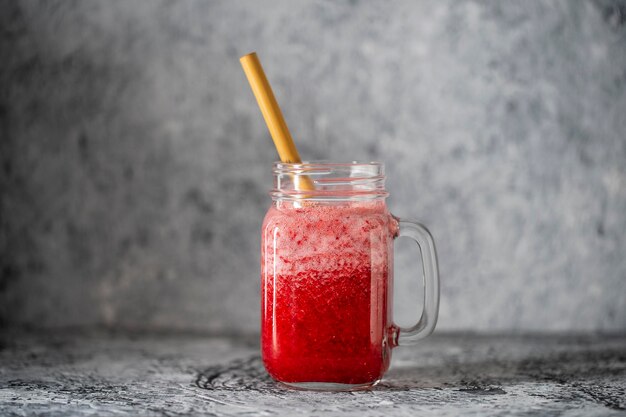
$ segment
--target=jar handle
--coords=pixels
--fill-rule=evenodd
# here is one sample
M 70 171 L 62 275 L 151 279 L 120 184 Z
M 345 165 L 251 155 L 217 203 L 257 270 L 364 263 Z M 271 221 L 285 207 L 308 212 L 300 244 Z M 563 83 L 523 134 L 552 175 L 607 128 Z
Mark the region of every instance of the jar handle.
M 403 328 L 393 324 L 393 346 L 414 345 L 417 341 L 426 337 L 432 333 L 437 323 L 439 306 L 439 276 L 437 256 L 434 241 L 428 229 L 420 223 L 398 219 L 398 234 L 394 237 L 407 237 L 413 240 L 418 244 L 421 254 L 423 269 L 424 299 L 423 310 L 420 318 L 414 326 L 407 328 Z

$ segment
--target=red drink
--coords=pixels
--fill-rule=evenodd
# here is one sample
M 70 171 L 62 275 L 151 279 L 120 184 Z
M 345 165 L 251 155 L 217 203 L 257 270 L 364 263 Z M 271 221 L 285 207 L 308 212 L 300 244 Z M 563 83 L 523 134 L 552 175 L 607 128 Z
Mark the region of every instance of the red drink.
M 266 215 L 263 227 L 262 258 L 262 353 L 266 369 L 277 380 L 288 384 L 333 383 L 354 385 L 371 385 L 380 379 L 389 366 L 391 347 L 387 336 L 390 328 L 390 283 L 392 263 L 392 249 L 396 223 L 387 210 L 383 200 L 364 202 L 317 203 L 309 201 L 299 208 L 290 202 L 281 202 L 274 205 Z

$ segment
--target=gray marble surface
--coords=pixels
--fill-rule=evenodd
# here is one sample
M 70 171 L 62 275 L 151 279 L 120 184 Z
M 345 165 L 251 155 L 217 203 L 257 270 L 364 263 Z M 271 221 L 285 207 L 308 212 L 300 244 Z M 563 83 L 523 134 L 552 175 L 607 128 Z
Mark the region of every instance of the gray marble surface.
M 189 334 L 127 334 L 98 331 L 41 333 L 7 332 L 2 337 L 0 348 L 0 416 L 177 415 L 261 416 L 284 415 L 329 416 L 406 416 L 425 415 L 448 416 L 483 415 L 510 416 L 605 416 L 626 414 L 626 336 L 579 335 L 575 336 L 438 334 L 414 347 L 396 349 L 390 370 L 383 381 L 371 391 L 348 393 L 326 393 L 293 391 L 280 387 L 267 376 L 260 361 L 256 337 L 213 337 Z
M 441 330 L 485 330 L 626 331 L 626 3 L 622 1 L 306 1 L 124 1 L 2 0 L 0 8 L 0 323 L 45 327 L 103 325 L 138 328 L 256 331 L 259 319 L 259 227 L 269 203 L 270 165 L 277 157 L 237 58 L 252 50 L 258 51 L 304 159 L 381 160 L 388 165 L 389 206 L 395 214 L 418 219 L 430 227 L 439 247 L 442 278 Z M 404 242 L 395 266 L 399 289 L 396 316 L 407 324 L 416 316 L 416 294 L 407 283 L 417 267 Z

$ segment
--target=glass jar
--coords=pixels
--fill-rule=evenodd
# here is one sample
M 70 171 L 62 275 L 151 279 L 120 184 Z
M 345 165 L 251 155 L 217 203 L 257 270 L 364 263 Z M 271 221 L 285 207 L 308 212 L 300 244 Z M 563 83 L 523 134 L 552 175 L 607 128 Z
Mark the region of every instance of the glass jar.
M 364 389 L 375 385 L 389 367 L 392 348 L 398 345 L 411 344 L 433 332 L 437 320 L 439 297 L 439 283 L 437 261 L 433 238 L 423 225 L 394 218 L 387 210 L 384 169 L 383 163 L 339 163 L 313 162 L 296 164 L 275 163 L 271 206 L 265 217 L 262 229 L 261 284 L 261 338 L 263 362 L 268 372 L 275 380 L 293 388 L 325 390 L 347 390 Z M 393 242 L 398 236 L 408 236 L 418 243 L 422 256 L 424 288 L 424 307 L 421 318 L 415 326 L 405 330 L 392 323 Z

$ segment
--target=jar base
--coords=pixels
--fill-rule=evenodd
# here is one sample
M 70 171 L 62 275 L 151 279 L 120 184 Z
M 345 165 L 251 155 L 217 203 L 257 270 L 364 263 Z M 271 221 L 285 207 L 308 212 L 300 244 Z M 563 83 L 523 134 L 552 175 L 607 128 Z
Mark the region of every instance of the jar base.
M 330 391 L 335 392 L 358 391 L 370 389 L 380 382 L 380 379 L 368 383 L 360 384 L 351 384 L 319 382 L 286 382 L 278 381 L 280 385 L 290 389 L 312 391 Z

